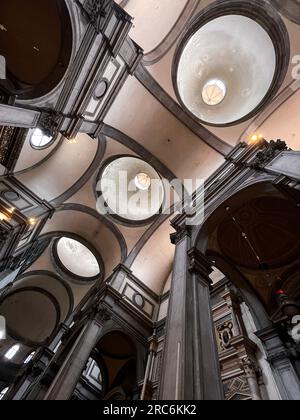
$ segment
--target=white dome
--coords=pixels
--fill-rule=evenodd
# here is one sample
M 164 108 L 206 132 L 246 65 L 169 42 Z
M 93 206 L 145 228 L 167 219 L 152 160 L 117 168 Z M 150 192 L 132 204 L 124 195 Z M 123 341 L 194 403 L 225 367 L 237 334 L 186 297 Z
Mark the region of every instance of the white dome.
M 273 42 L 267 32 L 256 21 L 241 15 L 227 15 L 215 19 L 202 26 L 189 40 L 183 50 L 179 62 L 177 72 L 177 85 L 180 98 L 189 111 L 202 121 L 214 125 L 225 125 L 238 121 L 252 112 L 262 101 L 271 87 L 276 68 L 276 54 Z M 214 81 L 216 97 L 211 101 L 207 100 L 207 94 L 211 93 L 209 85 Z

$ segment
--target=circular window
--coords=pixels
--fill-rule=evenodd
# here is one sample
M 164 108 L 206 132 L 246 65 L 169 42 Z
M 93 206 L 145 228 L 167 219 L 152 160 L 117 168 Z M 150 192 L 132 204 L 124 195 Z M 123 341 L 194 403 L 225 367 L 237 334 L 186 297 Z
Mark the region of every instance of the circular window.
M 276 9 L 270 5 L 263 5 L 261 1 L 251 0 L 247 4 L 243 1 L 226 1 L 214 3 L 202 11 L 191 23 L 176 51 L 173 66 L 173 82 L 177 97 L 182 106 L 202 123 L 215 126 L 226 126 L 240 123 L 255 115 L 275 95 L 282 83 L 288 69 L 290 45 L 287 29 Z
M 41 129 L 35 129 L 32 134 L 31 137 L 30 142 L 32 147 L 36 149 L 43 149 L 49 146 L 51 143 L 53 139 L 53 137 L 48 136 L 44 135 Z
M 56 250 L 57 256 L 63 268 L 67 269 L 67 272 L 78 277 L 82 278 L 91 279 L 99 276 L 101 272 L 99 263 L 97 258 L 89 248 L 80 242 L 76 240 L 67 237 L 63 237 L 57 241 L 56 246 Z
M 202 92 L 202 96 L 203 100 L 207 105 L 214 106 L 219 104 L 224 100 L 226 93 L 226 85 L 221 80 L 215 79 L 207 82 L 204 86 Z
M 160 176 L 155 169 L 146 162 L 138 158 L 127 156 L 116 158 L 105 165 L 99 175 L 99 181 L 97 184 L 97 196 L 98 194 L 97 207 L 98 211 L 102 214 L 108 214 L 116 218 L 121 222 L 133 224 L 144 224 L 149 222 L 154 217 L 160 213 L 164 198 L 164 188 L 162 180 Z

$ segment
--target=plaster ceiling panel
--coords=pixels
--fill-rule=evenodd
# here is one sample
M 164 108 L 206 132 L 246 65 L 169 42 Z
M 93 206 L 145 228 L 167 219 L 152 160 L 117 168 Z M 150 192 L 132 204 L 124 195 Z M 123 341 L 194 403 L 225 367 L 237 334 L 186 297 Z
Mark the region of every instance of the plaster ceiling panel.
M 130 37 L 142 47 L 146 53 L 152 50 L 165 38 L 176 22 L 186 5 L 187 0 L 130 0 L 125 8 L 126 12 L 130 15 L 134 17 L 134 25 L 130 32 Z
M 53 267 L 50 258 L 49 245 L 45 250 L 40 256 L 27 270 L 28 273 L 28 271 L 47 270 L 52 271 Z
M 87 134 L 80 134 L 76 137 L 77 143 L 73 144 L 64 141 L 58 151 L 40 166 L 36 168 L 18 176 L 19 181 L 29 188 L 41 198 L 49 201 L 61 195 L 75 184 L 82 176 L 94 160 L 95 155 L 97 151 L 98 142 L 91 139 Z
M 170 224 L 169 218 L 165 223 L 160 226 L 145 245 L 137 257 L 132 266 L 131 269 L 136 277 L 140 279 L 143 283 L 157 294 L 161 294 L 163 291 L 166 279 L 170 272 L 172 265 L 174 256 L 175 248 L 170 241 L 170 234 L 174 231 Z
M 34 130 L 29 130 L 27 135 L 19 157 L 15 168 L 13 172 L 17 172 L 25 170 L 37 164 L 47 157 L 59 143 L 59 138 L 53 143 L 48 147 L 44 149 L 33 149 L 30 144 L 31 136 Z
M 300 23 L 300 5 L 299 0 L 272 0 L 273 5 L 285 16 L 290 20 L 295 23 L 299 25 Z
M 150 66 L 147 66 L 147 69 L 152 76 L 169 95 L 178 103 L 174 90 L 172 80 L 172 75 L 171 75 L 173 59 L 176 47 L 176 45 L 174 45 L 163 58 L 156 63 Z
M 154 98 L 135 78 L 131 77 L 127 81 L 115 101 L 105 120 L 106 123 L 115 127 L 139 142 L 171 170 L 179 179 L 192 178 L 206 178 L 216 170 L 223 161 L 223 157 L 202 141 L 195 135 Z M 130 100 L 131 106 L 127 107 Z
M 300 90 L 298 90 L 269 117 L 259 128 L 258 131 L 261 132 L 266 139 L 280 139 L 285 140 L 289 147 L 295 150 L 300 151 L 300 121 L 299 117 L 300 99 Z

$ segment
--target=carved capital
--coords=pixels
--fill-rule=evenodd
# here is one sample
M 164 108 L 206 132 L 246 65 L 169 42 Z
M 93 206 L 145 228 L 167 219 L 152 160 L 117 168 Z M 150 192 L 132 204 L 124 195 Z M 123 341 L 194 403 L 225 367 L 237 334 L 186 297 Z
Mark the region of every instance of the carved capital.
M 193 248 L 188 251 L 189 265 L 189 270 L 191 273 L 195 273 L 201 275 L 204 279 L 208 281 L 209 285 L 213 284 L 212 283 L 211 279 L 209 277 L 213 270 L 211 261 L 196 248 Z
M 111 319 L 111 315 L 107 308 L 104 308 L 102 304 L 99 304 L 96 309 L 96 320 L 102 324 L 110 320 Z
M 51 111 L 41 113 L 38 123 L 38 127 L 42 130 L 45 135 L 50 137 L 54 137 L 57 133 L 59 123 L 62 117 L 59 113 L 51 110 Z
M 94 28 L 97 33 L 101 33 L 101 19 L 105 17 L 108 9 L 113 3 L 113 0 L 88 0 L 84 7 L 79 0 L 74 0 L 80 9 L 82 13 L 86 19 Z
M 175 232 L 170 235 L 170 239 L 172 244 L 177 245 L 181 240 L 187 236 L 191 237 L 191 226 L 185 225 L 183 225 L 178 228 L 176 232 Z
M 248 357 L 244 357 L 241 361 L 241 368 L 244 370 L 246 377 L 250 378 L 251 377 L 257 377 L 258 369 L 257 363 L 252 359 Z
M 288 148 L 285 142 L 281 140 L 280 140 L 275 141 L 273 140 L 268 143 L 268 142 L 265 143 L 265 147 L 257 153 L 255 160 L 249 165 L 251 168 L 256 169 L 261 169 L 269 163 L 280 152 L 288 149 Z

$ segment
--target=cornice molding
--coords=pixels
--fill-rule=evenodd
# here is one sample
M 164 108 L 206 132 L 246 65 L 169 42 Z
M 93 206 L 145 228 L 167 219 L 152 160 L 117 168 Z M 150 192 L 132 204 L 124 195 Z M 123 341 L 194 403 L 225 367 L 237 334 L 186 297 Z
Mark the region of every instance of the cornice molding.
M 210 285 L 212 285 L 212 281 L 209 277 L 209 275 L 213 272 L 212 263 L 211 261 L 196 248 L 194 247 L 188 251 L 188 256 L 189 264 L 188 268 L 190 273 L 194 274 L 198 274 L 204 278 L 208 283 Z
M 170 238 L 171 242 L 173 245 L 177 245 L 180 242 L 185 238 L 187 237 L 191 237 L 192 231 L 192 227 L 184 224 L 184 225 L 181 226 L 177 228 L 176 232 L 170 234 Z

